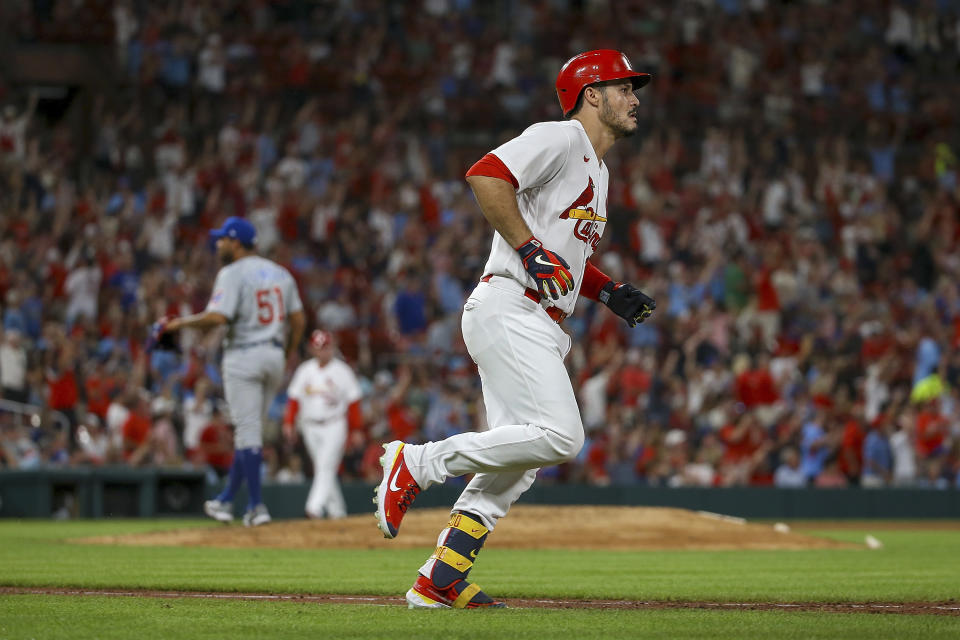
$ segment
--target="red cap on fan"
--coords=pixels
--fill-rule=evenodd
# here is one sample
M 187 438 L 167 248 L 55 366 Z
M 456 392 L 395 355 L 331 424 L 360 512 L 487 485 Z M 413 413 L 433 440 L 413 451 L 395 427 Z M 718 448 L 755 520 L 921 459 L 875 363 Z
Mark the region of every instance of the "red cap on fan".
M 317 329 L 311 335 L 310 342 L 310 346 L 316 349 L 320 349 L 332 343 L 333 339 L 332 335 L 328 332 Z

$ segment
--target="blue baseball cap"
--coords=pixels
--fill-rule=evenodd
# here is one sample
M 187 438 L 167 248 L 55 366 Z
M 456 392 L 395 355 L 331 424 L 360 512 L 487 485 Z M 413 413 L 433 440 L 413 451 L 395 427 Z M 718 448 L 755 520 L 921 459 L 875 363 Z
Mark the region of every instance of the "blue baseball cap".
M 212 244 L 221 238 L 230 238 L 235 239 L 248 248 L 252 248 L 255 243 L 256 237 L 256 230 L 253 224 L 247 220 L 236 216 L 231 216 L 225 220 L 221 228 L 212 230 L 208 233 Z

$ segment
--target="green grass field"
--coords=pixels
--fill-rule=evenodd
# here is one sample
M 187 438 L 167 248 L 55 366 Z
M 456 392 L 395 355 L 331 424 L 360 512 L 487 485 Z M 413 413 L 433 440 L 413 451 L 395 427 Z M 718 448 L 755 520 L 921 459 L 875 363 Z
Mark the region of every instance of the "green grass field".
M 409 611 L 400 606 L 322 604 L 287 601 L 249 601 L 179 598 L 19 595 L 0 595 L 0 638 L 131 638 L 172 638 L 466 638 L 539 638 L 564 633 L 567 638 L 646 637 L 937 638 L 960 637 L 960 617 L 897 614 L 675 609 L 656 610 L 516 609 L 496 611 Z M 851 549 L 804 551 L 672 552 L 595 552 L 502 550 L 490 545 L 471 577 L 496 597 L 732 602 L 949 602 L 960 598 L 960 536 L 956 531 L 892 530 L 865 524 L 863 529 L 825 529 L 806 532 L 858 543 L 870 532 L 884 542 L 883 550 Z M 108 589 L 142 589 L 293 594 L 360 594 L 402 596 L 429 550 L 362 551 L 192 548 L 79 545 L 68 541 L 80 537 L 218 525 L 201 521 L 103 521 L 0 521 L 0 586 Z

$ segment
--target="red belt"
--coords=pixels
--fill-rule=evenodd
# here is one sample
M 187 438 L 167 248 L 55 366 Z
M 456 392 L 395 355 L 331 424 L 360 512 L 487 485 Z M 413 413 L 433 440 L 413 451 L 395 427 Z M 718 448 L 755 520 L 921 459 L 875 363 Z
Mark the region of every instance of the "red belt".
M 553 305 L 545 309 L 549 317 L 559 325 L 569 315 Z M 542 298 L 541 294 L 535 289 L 527 287 L 523 290 L 523 295 L 538 304 L 539 304 Z M 480 281 L 483 282 L 488 282 L 493 276 L 493 274 L 487 274 L 482 277 Z

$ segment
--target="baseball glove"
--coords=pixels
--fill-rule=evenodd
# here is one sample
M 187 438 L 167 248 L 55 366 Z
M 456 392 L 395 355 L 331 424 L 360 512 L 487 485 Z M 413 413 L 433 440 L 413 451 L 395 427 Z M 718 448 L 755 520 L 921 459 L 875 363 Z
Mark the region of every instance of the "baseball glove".
M 173 333 L 165 330 L 172 318 L 168 316 L 166 316 L 153 323 L 144 346 L 145 351 L 149 353 L 156 350 L 169 351 L 177 351 L 177 346 Z

